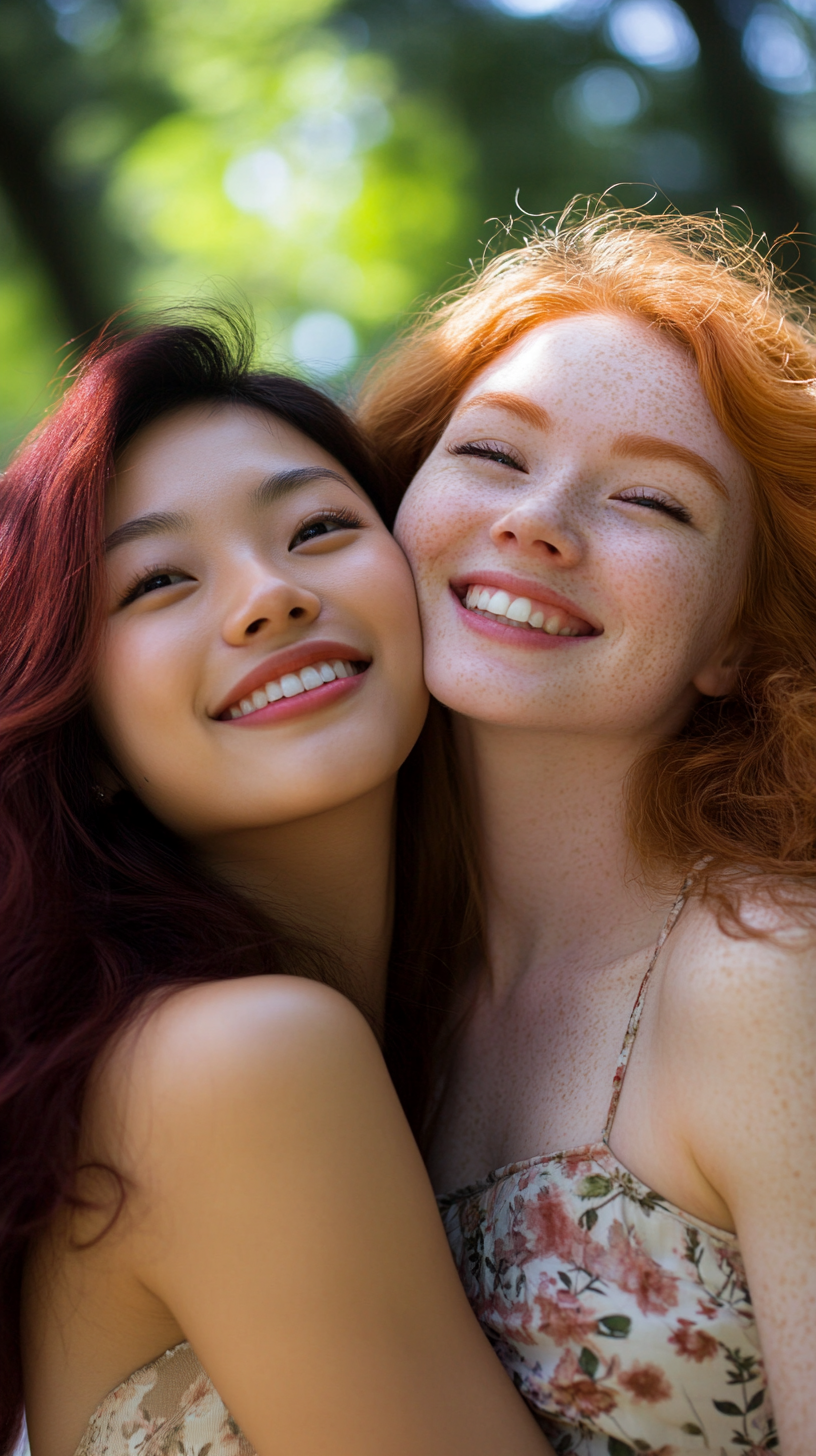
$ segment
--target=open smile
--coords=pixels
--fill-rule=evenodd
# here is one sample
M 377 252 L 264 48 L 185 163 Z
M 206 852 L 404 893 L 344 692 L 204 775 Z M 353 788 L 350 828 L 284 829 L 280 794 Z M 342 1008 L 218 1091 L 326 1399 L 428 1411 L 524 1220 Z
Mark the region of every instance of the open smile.
M 355 690 L 371 662 L 344 644 L 317 641 L 285 649 L 262 662 L 235 685 L 229 700 L 212 714 L 217 721 L 257 725 L 300 715 L 326 706 Z
M 518 590 L 509 578 L 486 572 L 487 582 L 482 576 L 451 582 L 451 590 L 457 604 L 471 625 L 487 631 L 489 635 L 529 645 L 553 647 L 571 642 L 586 641 L 602 634 L 601 625 L 587 619 L 562 598 L 545 589 L 528 588 L 528 593 Z

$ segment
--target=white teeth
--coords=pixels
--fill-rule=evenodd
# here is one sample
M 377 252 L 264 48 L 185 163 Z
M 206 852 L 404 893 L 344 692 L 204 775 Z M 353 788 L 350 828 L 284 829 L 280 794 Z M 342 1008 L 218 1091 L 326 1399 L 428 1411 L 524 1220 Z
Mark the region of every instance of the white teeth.
M 269 704 L 310 691 L 336 680 L 356 676 L 357 670 L 351 662 L 337 660 L 330 664 L 326 660 L 313 666 L 307 666 L 298 673 L 284 674 L 281 679 L 267 682 L 262 689 L 257 689 L 238 703 L 230 706 L 228 712 L 230 719 L 234 720 L 258 711 Z
M 525 623 L 529 621 L 533 610 L 531 601 L 526 598 L 523 597 L 513 600 L 504 614 L 510 620 L 521 623 Z
M 562 611 L 555 613 L 551 611 L 549 617 L 532 599 L 525 597 L 514 598 L 504 590 L 493 591 L 479 584 L 472 584 L 468 587 L 464 600 L 465 607 L 495 620 L 524 624 L 536 630 L 544 630 L 546 634 L 573 637 L 582 635 L 588 629 L 573 620 L 572 625 L 564 625 L 566 613 Z
M 280 681 L 284 697 L 289 698 L 304 692 L 305 690 L 303 682 L 298 674 L 291 673 L 283 675 Z
M 496 592 L 491 596 L 488 609 L 492 613 L 498 615 L 505 615 L 512 599 L 507 592 L 501 590 Z

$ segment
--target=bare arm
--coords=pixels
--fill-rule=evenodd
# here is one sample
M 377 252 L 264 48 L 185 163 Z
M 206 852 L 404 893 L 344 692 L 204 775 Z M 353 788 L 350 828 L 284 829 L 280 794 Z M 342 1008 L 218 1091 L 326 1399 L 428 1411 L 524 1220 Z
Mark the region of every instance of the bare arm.
M 488 1456 L 541 1456 L 550 1449 L 483 1336 L 459 1284 L 424 1169 L 371 1032 L 353 1007 L 331 991 L 307 983 L 266 978 L 197 988 L 174 996 L 106 1070 L 96 1094 L 97 1135 L 131 1181 L 126 1236 L 119 1245 L 135 1280 L 178 1325 L 259 1456 Z
M 708 969 L 689 988 L 692 1054 L 687 1085 L 693 1090 L 685 1119 L 690 1147 L 701 1170 L 732 1213 L 745 1261 L 783 1456 L 809 1456 L 813 1449 L 816 1354 L 811 1332 L 816 1298 L 816 953 L 812 935 L 784 933 L 780 943 L 712 937 Z

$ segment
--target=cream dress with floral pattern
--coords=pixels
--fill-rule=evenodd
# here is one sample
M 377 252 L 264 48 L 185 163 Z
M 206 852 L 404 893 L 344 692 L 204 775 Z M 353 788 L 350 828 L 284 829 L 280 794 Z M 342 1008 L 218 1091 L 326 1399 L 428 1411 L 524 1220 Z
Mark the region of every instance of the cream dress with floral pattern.
M 736 1235 L 692 1218 L 634 1177 L 611 1152 L 608 1140 L 652 968 L 684 902 L 685 886 L 661 934 L 636 1002 L 616 1070 L 608 1118 L 600 1142 L 576 1150 L 537 1157 L 496 1170 L 479 1183 L 438 1199 L 446 1229 L 467 1295 L 495 1349 L 560 1456 L 687 1456 L 704 1451 L 722 1456 L 762 1456 L 777 1449 L 777 1440 L 752 1306 Z
M 235 1423 L 189 1345 L 185 1341 L 137 1371 L 105 1397 L 91 1419 L 74 1456 L 257 1456 L 254 1450 Z

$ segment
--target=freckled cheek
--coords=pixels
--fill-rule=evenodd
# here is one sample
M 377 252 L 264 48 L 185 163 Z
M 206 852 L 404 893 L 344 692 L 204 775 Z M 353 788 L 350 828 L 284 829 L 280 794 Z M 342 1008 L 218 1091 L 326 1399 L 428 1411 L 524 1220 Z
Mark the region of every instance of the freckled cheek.
M 701 650 L 713 645 L 724 624 L 722 596 L 718 586 L 722 579 L 715 560 L 687 552 L 629 563 L 628 570 L 616 573 L 617 580 L 612 590 L 623 608 L 622 616 L 631 641 L 639 640 L 643 648 L 664 654 L 667 668 L 670 658 L 693 657 Z
M 472 494 L 428 479 L 411 487 L 400 510 L 395 531 L 396 537 L 408 557 L 415 575 L 426 577 L 436 569 L 444 568 L 447 558 L 474 531 L 476 507 Z

